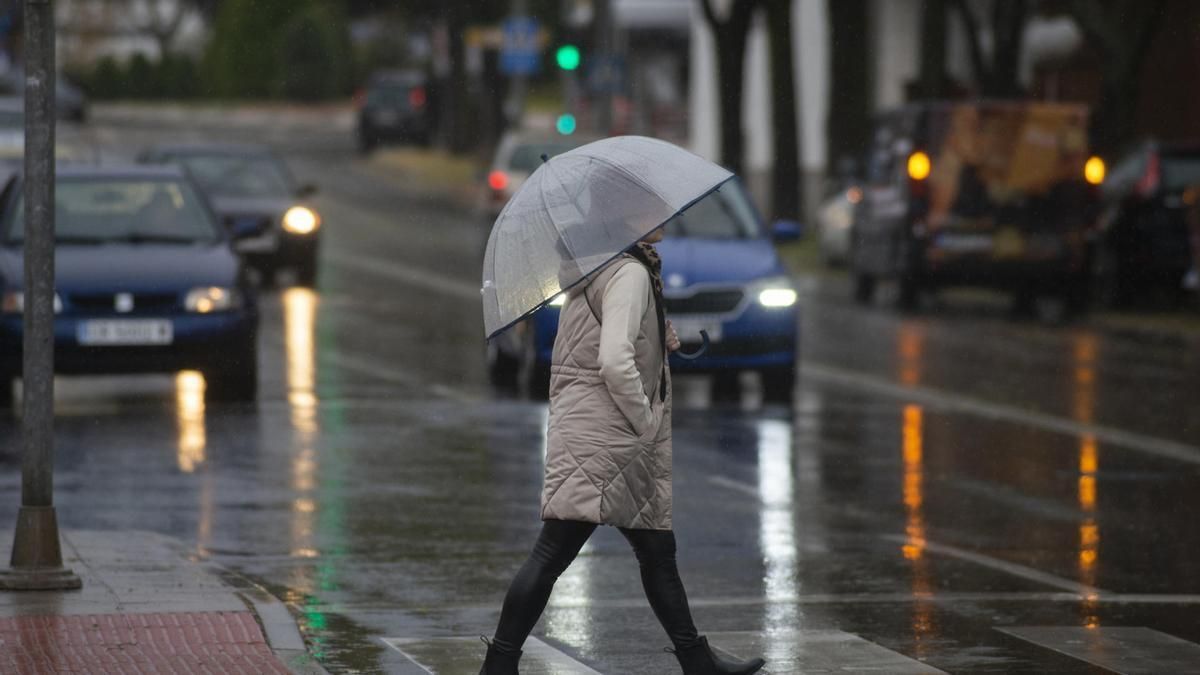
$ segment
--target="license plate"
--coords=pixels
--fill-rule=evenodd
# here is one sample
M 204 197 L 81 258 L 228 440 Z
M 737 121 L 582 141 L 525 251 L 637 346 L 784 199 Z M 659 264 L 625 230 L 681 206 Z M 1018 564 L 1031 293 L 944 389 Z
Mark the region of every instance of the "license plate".
M 94 320 L 80 323 L 77 328 L 77 338 L 80 345 L 93 346 L 137 346 L 168 345 L 173 342 L 173 324 L 168 320 Z
M 242 253 L 272 253 L 278 249 L 278 242 L 277 237 L 273 232 L 260 236 L 247 238 L 236 241 L 234 247 L 237 252 Z
M 390 110 L 380 110 L 375 113 L 374 118 L 375 123 L 384 126 L 394 125 L 399 122 L 400 117 L 398 112 Z
M 702 340 L 699 331 L 703 330 L 708 333 L 710 342 L 719 342 L 722 338 L 722 325 L 720 321 L 669 317 L 672 324 L 681 342 L 685 344 L 699 344 Z
M 938 236 L 935 241 L 935 246 L 945 251 L 955 253 L 973 253 L 984 252 L 993 250 L 993 238 L 985 234 L 962 234 L 946 233 Z

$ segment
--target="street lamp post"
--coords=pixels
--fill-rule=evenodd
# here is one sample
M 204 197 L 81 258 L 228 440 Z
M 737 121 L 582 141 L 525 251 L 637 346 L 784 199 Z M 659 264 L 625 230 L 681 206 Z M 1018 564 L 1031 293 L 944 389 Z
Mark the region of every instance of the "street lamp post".
M 63 566 L 60 541 L 53 499 L 53 429 L 54 273 L 55 105 L 55 22 L 53 0 L 26 0 L 24 49 L 26 125 L 24 199 L 26 203 L 24 229 L 23 404 L 22 427 L 22 503 L 16 524 L 10 569 L 0 571 L 0 590 L 52 590 L 81 588 L 81 579 Z

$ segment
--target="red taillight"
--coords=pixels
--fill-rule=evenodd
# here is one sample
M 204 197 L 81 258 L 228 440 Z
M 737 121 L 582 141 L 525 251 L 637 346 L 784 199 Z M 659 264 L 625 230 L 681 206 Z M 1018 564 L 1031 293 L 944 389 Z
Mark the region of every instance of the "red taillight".
M 427 98 L 425 89 L 420 87 L 409 90 L 409 102 L 412 108 L 421 108 L 426 104 Z
M 1151 197 L 1157 190 L 1159 185 L 1161 174 L 1161 169 L 1159 156 L 1156 152 L 1152 152 L 1148 158 L 1146 170 L 1142 177 L 1138 181 L 1135 187 L 1135 191 L 1142 197 Z
M 508 186 L 509 182 L 508 176 L 505 172 L 496 170 L 490 173 L 487 180 L 489 187 L 498 192 L 503 190 Z

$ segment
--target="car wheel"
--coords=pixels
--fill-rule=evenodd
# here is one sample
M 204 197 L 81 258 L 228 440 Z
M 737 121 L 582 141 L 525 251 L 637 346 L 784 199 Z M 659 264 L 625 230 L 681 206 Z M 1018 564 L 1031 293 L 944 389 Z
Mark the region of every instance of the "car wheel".
M 244 359 L 230 367 L 206 373 L 206 396 L 213 401 L 244 403 L 255 401 L 257 397 L 258 383 L 258 375 L 257 360 L 256 356 Z
M 900 310 L 908 312 L 914 311 L 919 308 L 921 287 L 915 279 L 908 277 L 901 277 L 899 281 L 899 291 L 897 297 L 897 306 Z
M 14 390 L 15 380 L 14 376 L 9 373 L 0 373 L 0 410 L 7 410 L 13 408 L 14 402 Z
M 315 288 L 318 274 L 318 268 L 317 257 L 315 253 L 303 259 L 295 267 L 296 283 L 301 286 L 309 288 Z
M 794 397 L 796 381 L 796 370 L 794 364 L 766 370 L 760 374 L 764 400 L 768 402 L 783 403 L 790 403 Z
M 741 385 L 738 371 L 724 371 L 712 374 L 710 386 L 710 394 L 713 402 L 738 402 L 741 397 Z
M 520 372 L 520 359 L 513 355 L 506 353 L 493 340 L 488 342 L 486 356 L 488 374 L 489 380 L 493 386 L 505 389 L 513 389 L 517 388 Z
M 856 273 L 854 279 L 854 298 L 857 303 L 861 305 L 868 305 L 873 303 L 876 285 L 876 280 L 872 275 L 864 273 Z

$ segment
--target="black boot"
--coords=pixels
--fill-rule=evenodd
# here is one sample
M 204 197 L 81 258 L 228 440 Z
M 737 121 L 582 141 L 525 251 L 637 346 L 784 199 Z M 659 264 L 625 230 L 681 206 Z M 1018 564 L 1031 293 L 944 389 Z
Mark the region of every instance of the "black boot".
M 483 642 L 488 645 L 487 653 L 479 675 L 519 675 L 518 664 L 522 653 L 519 649 L 515 653 L 501 650 L 499 646 L 483 637 Z
M 687 647 L 677 647 L 674 652 L 685 675 L 750 675 L 760 670 L 765 664 L 765 659 L 757 658 L 745 661 L 738 661 L 725 658 L 715 653 L 709 646 L 706 637 L 701 636 L 698 641 Z

